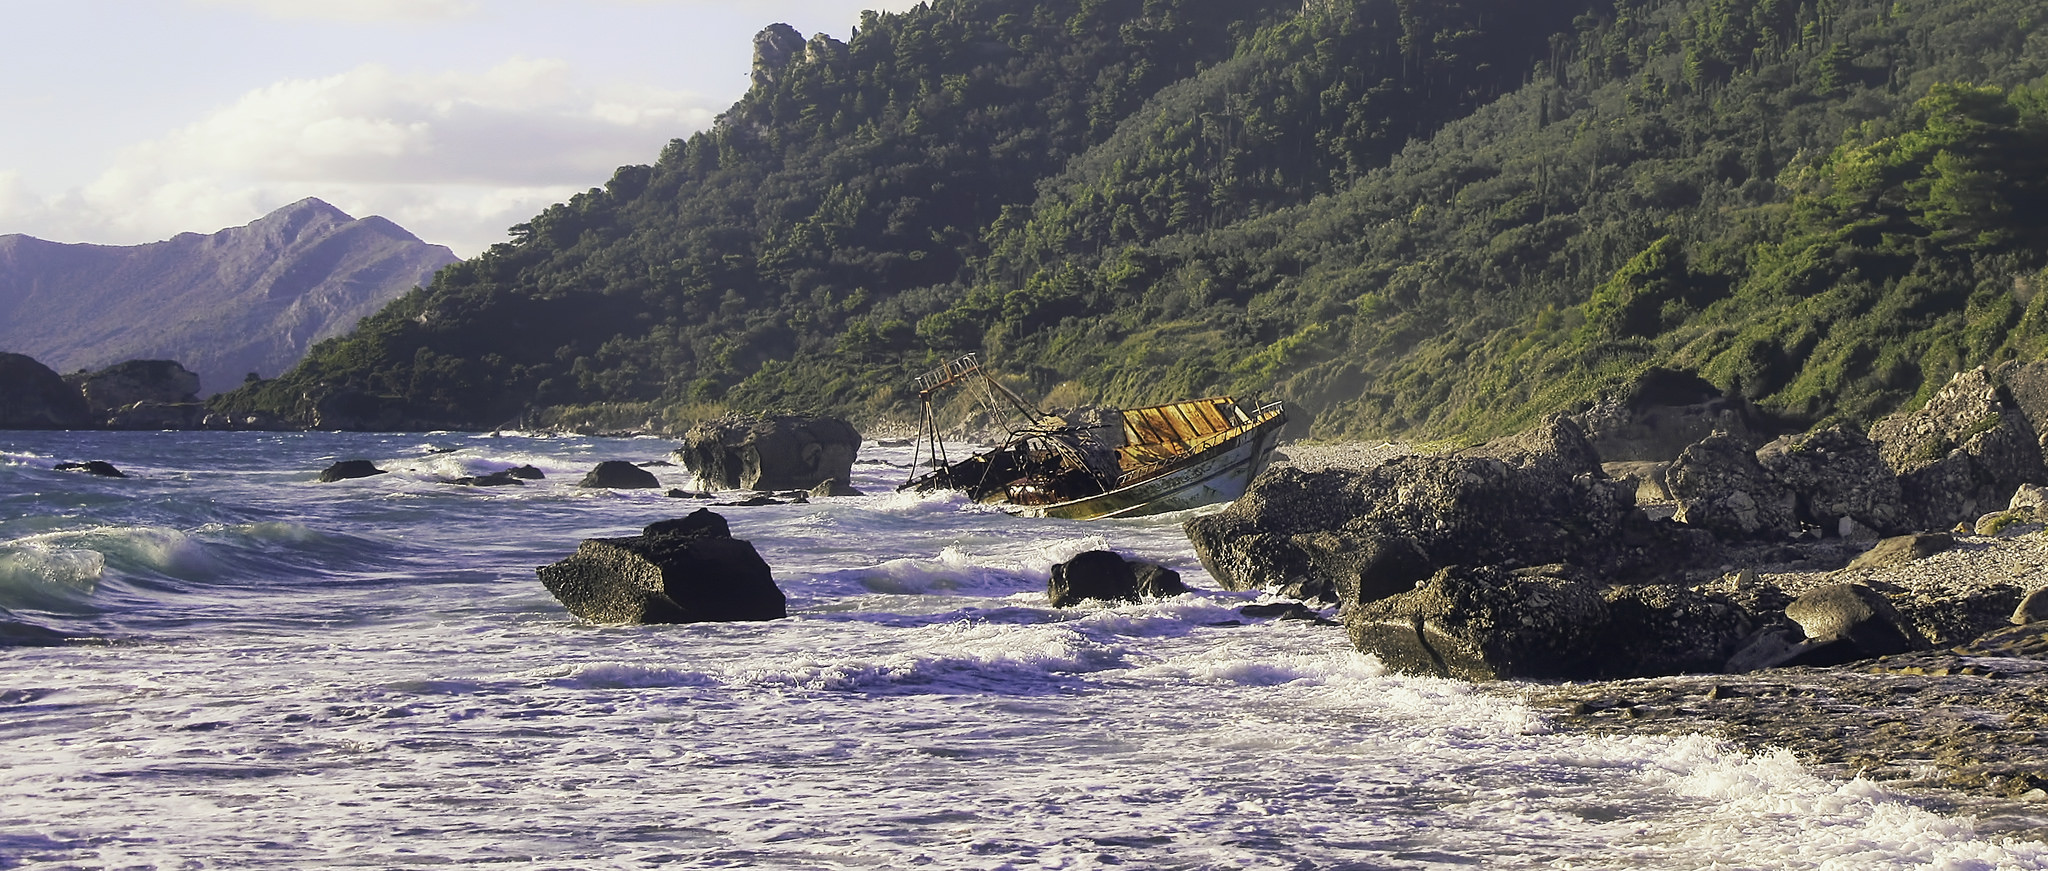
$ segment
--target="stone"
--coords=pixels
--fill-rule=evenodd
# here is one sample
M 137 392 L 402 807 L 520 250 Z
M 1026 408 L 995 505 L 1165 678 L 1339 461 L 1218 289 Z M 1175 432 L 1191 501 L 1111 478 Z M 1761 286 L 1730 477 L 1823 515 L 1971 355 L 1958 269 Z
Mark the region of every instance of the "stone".
M 1728 433 L 1715 433 L 1683 450 L 1667 472 L 1665 485 L 1677 504 L 1674 520 L 1710 531 L 1725 540 L 1756 540 L 1781 541 L 1800 532 L 1793 495 L 1769 474 L 1744 442 Z
M 1443 569 L 1413 591 L 1348 609 L 1344 621 L 1354 646 L 1396 671 L 1477 681 L 1520 679 L 1579 679 L 1595 673 L 1594 658 L 1607 621 L 1607 605 L 1594 586 L 1564 578 L 1519 576 L 1495 566 L 1454 566 Z
M 2009 621 L 2017 626 L 2037 622 L 2048 621 L 2048 588 L 2034 590 L 2026 594 L 2014 611 Z
M 628 461 L 600 461 L 576 486 L 583 488 L 637 489 L 660 488 L 660 484 L 655 475 Z
M 1279 602 L 1275 603 L 1245 605 L 1237 610 L 1240 615 L 1247 618 L 1321 622 L 1323 619 L 1320 613 L 1299 602 Z
M 732 537 L 725 518 L 702 508 L 688 517 L 651 524 L 637 536 L 584 540 L 573 556 L 536 570 L 544 586 L 575 616 L 598 623 L 683 623 L 775 620 L 787 616 L 787 599 L 773 581 L 771 570 L 750 542 Z
M 1599 593 L 1606 604 L 1607 623 L 1598 635 L 1592 671 L 1603 678 L 1642 677 L 1720 671 L 1756 628 L 1750 613 L 1725 597 L 1706 594 L 1674 584 L 1610 586 Z
M 1777 483 L 1793 494 L 1796 519 L 1846 538 L 1859 529 L 1890 536 L 1907 532 L 1907 515 L 1898 478 L 1880 455 L 1877 445 L 1862 433 L 1838 424 L 1810 432 L 1778 438 L 1755 452 L 1758 463 Z M 1856 526 L 1844 527 L 1844 520 Z
M 1602 463 L 1669 462 L 1677 458 L 1684 449 L 1715 432 L 1730 433 L 1747 445 L 1756 442 L 1756 412 L 1738 395 L 1730 395 L 1694 374 L 1652 367 L 1619 393 L 1604 397 L 1591 408 L 1573 418 Z
M 1827 665 L 1906 652 L 1915 648 L 1915 634 L 1906 620 L 1880 592 L 1862 584 L 1834 584 L 1812 590 L 1795 599 L 1785 610 L 1786 617 L 1799 625 L 1809 641 L 1831 646 L 1824 651 L 1809 651 L 1792 661 L 1798 665 Z
M 508 486 L 524 486 L 523 480 L 513 476 L 507 471 L 500 471 L 480 476 L 464 476 L 450 480 L 446 483 L 457 485 L 485 487 Z
M 197 402 L 173 403 L 145 400 L 115 409 L 106 414 L 103 424 L 107 429 L 122 430 L 185 430 L 202 428 L 205 417 L 205 407 Z
M 92 418 L 83 397 L 58 374 L 29 356 L 11 353 L 0 353 L 0 429 L 76 429 L 91 426 Z
M 813 498 L 841 498 L 863 496 L 863 492 L 850 486 L 844 478 L 832 478 L 817 485 L 809 490 L 809 496 Z
M 1872 424 L 1868 437 L 1879 446 L 1880 455 L 1899 478 L 1909 528 L 1946 529 L 1967 522 L 2005 503 L 2020 484 L 2048 482 L 2037 433 L 2026 415 L 1983 366 L 1957 374 L 1920 409 L 1889 416 Z
M 1880 541 L 1850 562 L 1845 571 L 1881 569 L 1923 559 L 1954 548 L 1954 537 L 1946 533 L 1934 532 L 1891 537 Z
M 1602 471 L 1634 496 L 1636 503 L 1641 506 L 1658 505 L 1670 502 L 1672 498 L 1665 482 L 1671 463 L 1667 461 L 1625 461 L 1602 463 Z
M 2029 507 L 1992 512 L 1978 518 L 1970 526 L 1970 533 L 1981 536 L 2011 537 L 2043 529 L 2035 510 Z
M 56 464 L 53 468 L 58 471 L 77 471 L 96 476 L 115 478 L 123 478 L 128 477 L 112 464 L 104 461 L 95 460 L 82 462 L 68 462 Z
M 328 467 L 319 474 L 318 481 L 322 483 L 329 483 L 344 480 L 363 478 L 387 473 L 386 471 L 375 467 L 372 461 L 364 459 L 354 459 L 336 462 Z
M 523 465 L 507 469 L 500 473 L 516 479 L 525 480 L 542 480 L 546 477 L 543 471 L 531 465 Z
M 1108 602 L 1139 602 L 1149 598 L 1171 597 L 1188 591 L 1177 572 L 1152 563 L 1127 559 L 1109 551 L 1096 550 L 1084 552 L 1053 567 L 1048 583 L 1047 597 L 1052 607 L 1061 608 L 1072 607 L 1086 600 L 1098 600 Z
M 711 489 L 741 489 L 756 490 L 809 489 L 831 479 L 849 480 L 862 437 L 847 421 L 828 417 L 730 415 L 690 427 L 675 454 L 697 478 L 700 486 Z

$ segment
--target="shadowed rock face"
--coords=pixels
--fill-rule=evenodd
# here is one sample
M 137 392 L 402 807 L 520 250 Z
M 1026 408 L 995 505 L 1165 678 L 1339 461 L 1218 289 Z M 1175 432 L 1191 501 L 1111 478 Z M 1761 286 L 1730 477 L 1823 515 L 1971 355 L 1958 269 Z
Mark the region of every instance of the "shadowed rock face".
M 22 354 L 0 353 L 0 429 L 70 429 L 87 426 L 90 419 L 84 399 L 54 371 L 33 358 Z
M 2048 480 L 2035 427 L 2009 393 L 1982 367 L 1959 373 L 1919 410 L 1882 419 L 1872 425 L 1868 437 L 1877 444 L 1883 461 L 1897 474 L 1910 528 L 1944 529 L 2005 506 L 2019 485 Z
M 840 419 L 826 417 L 733 415 L 692 426 L 675 453 L 704 486 L 715 489 L 781 490 L 812 488 L 832 479 L 849 480 L 862 436 L 852 425 Z
M 187 233 L 163 242 L 133 246 L 62 244 L 19 235 L 0 236 L 0 346 L 33 355 L 61 373 L 96 368 L 131 359 L 174 359 L 199 374 L 199 393 L 217 392 L 241 384 L 247 372 L 273 376 L 295 364 L 315 341 L 340 334 L 457 259 L 446 247 L 427 244 L 390 221 L 376 217 L 356 219 L 315 198 L 284 207 L 248 225 L 205 235 Z

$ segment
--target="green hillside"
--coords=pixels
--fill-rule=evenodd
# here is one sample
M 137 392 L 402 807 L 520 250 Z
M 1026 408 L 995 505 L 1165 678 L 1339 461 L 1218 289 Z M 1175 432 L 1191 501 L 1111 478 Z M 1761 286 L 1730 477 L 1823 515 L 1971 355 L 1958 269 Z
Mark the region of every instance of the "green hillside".
M 445 272 L 284 375 L 220 398 L 221 406 L 309 421 L 318 406 L 408 426 L 483 427 L 552 407 L 615 403 L 681 420 L 722 410 L 807 409 L 866 419 L 907 413 L 909 375 L 963 350 L 979 350 L 1027 389 L 1063 401 L 1150 402 L 1223 392 L 1290 398 L 1315 414 L 1317 436 L 1478 437 L 1575 404 L 1653 364 L 1693 369 L 1793 420 L 1865 419 L 1910 401 L 1964 366 L 2048 351 L 2048 165 L 2048 4 L 2015 0 L 1311 0 L 1307 4 L 1192 0 L 939 0 L 907 14 L 869 14 L 847 44 L 773 29 L 762 34 L 753 90 L 711 129 L 514 229 L 514 239 Z

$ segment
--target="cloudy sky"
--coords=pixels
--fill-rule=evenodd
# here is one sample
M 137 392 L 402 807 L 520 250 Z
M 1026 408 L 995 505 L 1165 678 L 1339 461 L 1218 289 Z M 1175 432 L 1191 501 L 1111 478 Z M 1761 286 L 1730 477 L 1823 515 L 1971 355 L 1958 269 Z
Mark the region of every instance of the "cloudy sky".
M 915 0 L 56 0 L 0 0 L 10 39 L 0 66 L 0 234 L 21 233 L 57 241 L 134 244 L 243 224 L 300 198 L 317 196 L 359 217 L 378 213 L 463 256 L 473 255 L 549 204 L 604 182 L 617 165 L 652 162 L 663 144 L 707 125 L 747 87 L 753 34 L 776 21 L 846 39 L 862 9 L 906 10 Z

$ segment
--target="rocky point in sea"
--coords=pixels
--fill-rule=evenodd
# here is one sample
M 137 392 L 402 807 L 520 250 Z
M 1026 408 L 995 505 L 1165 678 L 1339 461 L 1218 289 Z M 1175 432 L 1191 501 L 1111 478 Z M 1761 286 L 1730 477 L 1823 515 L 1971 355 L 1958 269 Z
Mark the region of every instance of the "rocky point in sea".
M 1487 682 L 1488 691 L 1523 696 L 1566 728 L 1706 732 L 1762 746 L 1790 747 L 1812 763 L 1911 785 L 1959 790 L 1951 799 L 2006 820 L 2011 831 L 2048 833 L 2048 672 L 2048 575 L 2048 493 L 2039 436 L 2048 415 L 2048 362 L 1961 372 L 1922 407 L 1877 421 L 1864 433 L 1840 425 L 1773 438 L 1744 402 L 1684 373 L 1657 372 L 1579 415 L 1551 417 L 1525 433 L 1460 451 L 1430 455 L 1383 449 L 1346 461 L 1341 450 L 1294 445 L 1230 507 L 1184 524 L 1203 566 L 1224 586 L 1335 604 L 1353 645 L 1396 670 Z

